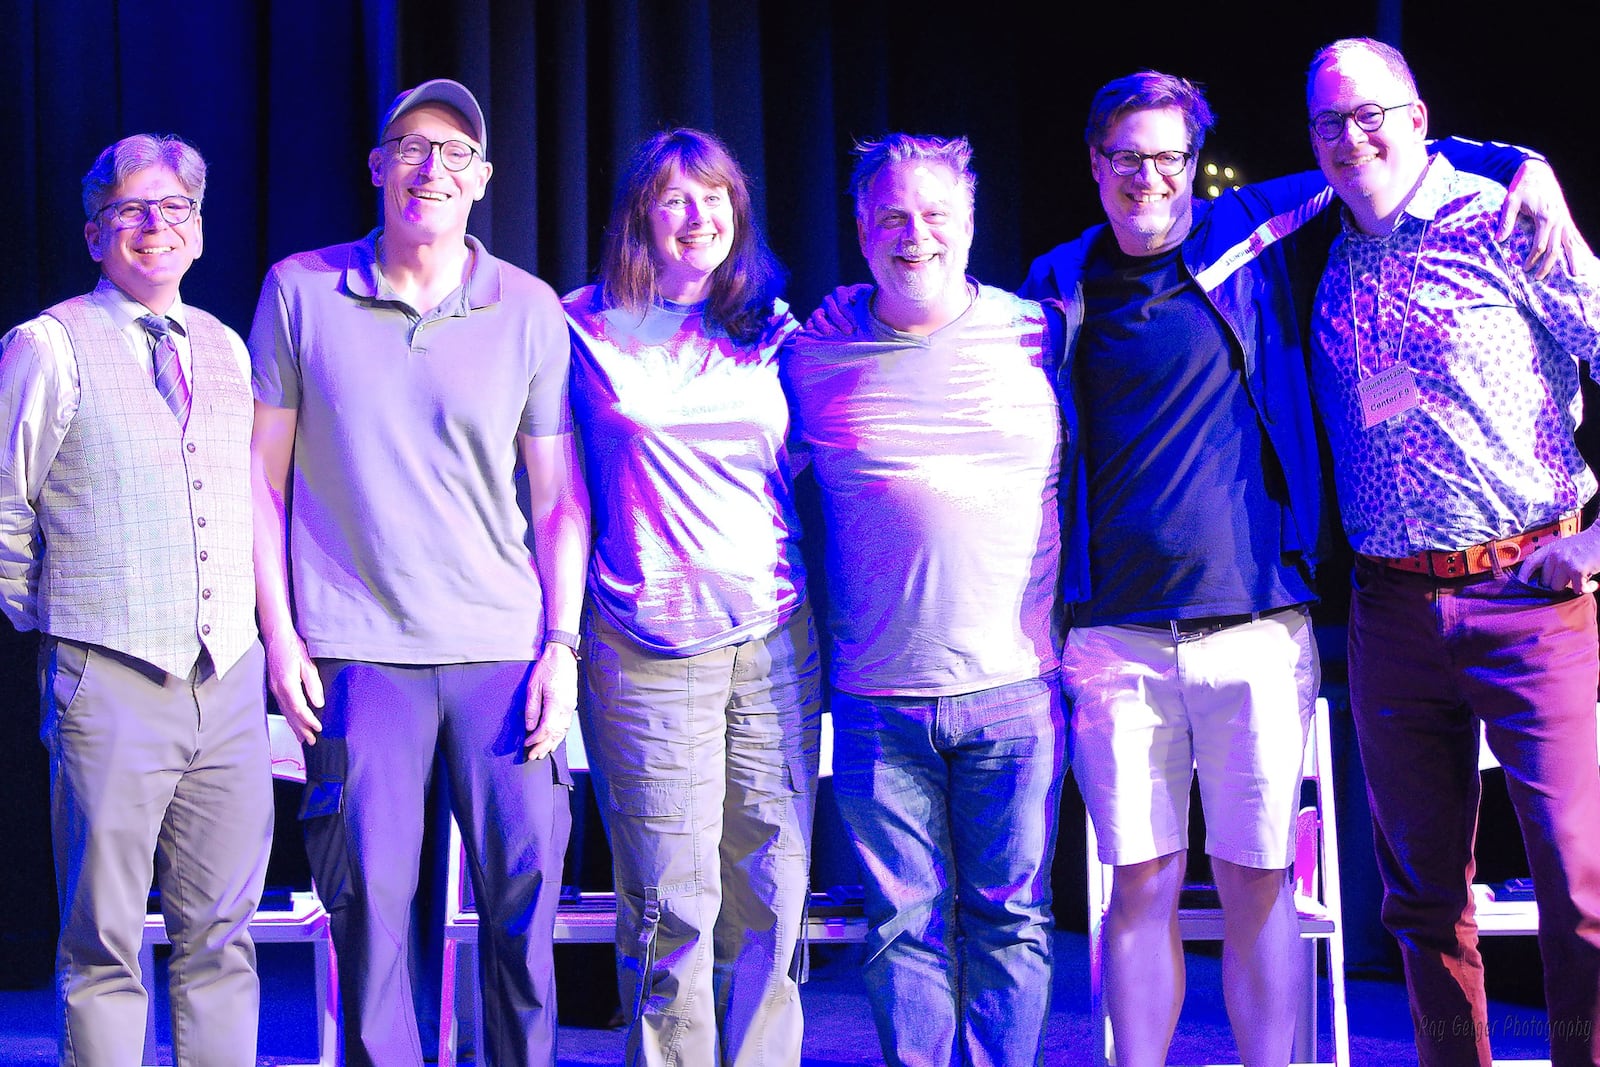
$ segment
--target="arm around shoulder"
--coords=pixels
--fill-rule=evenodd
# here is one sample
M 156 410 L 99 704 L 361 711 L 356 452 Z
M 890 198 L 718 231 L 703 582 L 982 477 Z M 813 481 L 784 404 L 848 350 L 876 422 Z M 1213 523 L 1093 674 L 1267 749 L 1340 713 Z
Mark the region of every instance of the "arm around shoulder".
M 1588 245 L 1577 228 L 1555 173 L 1543 155 L 1528 148 L 1497 142 L 1480 142 L 1458 137 L 1445 138 L 1430 146 L 1459 170 L 1485 177 L 1508 187 L 1495 239 L 1506 242 L 1521 218 L 1531 225 L 1533 238 L 1525 263 L 1530 274 L 1541 280 L 1563 260 L 1570 271 L 1577 272 L 1580 262 L 1593 256 Z
M 852 332 L 856 327 L 850 308 L 858 300 L 867 299 L 872 289 L 869 284 L 861 283 L 852 285 L 840 285 L 825 297 L 819 306 L 806 321 L 803 328 L 806 333 L 823 338 L 839 338 Z

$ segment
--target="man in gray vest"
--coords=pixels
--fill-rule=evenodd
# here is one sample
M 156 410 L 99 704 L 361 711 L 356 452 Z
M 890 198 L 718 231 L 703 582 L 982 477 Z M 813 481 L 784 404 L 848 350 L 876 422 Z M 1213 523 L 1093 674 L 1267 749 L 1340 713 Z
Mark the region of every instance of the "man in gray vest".
M 168 973 L 175 1063 L 208 1066 L 254 1063 L 259 997 L 254 948 L 246 927 L 260 899 L 272 831 L 272 794 L 263 691 L 263 654 L 254 623 L 249 445 L 252 412 L 248 357 L 241 339 L 215 318 L 182 302 L 178 285 L 202 249 L 201 208 L 207 169 L 197 150 L 179 139 L 140 134 L 107 147 L 83 180 L 86 241 L 103 274 L 94 291 L 56 305 L 5 335 L 0 352 L 0 605 L 18 630 L 41 630 L 42 737 L 50 756 L 53 838 L 61 921 L 56 968 L 61 1064 L 138 1065 L 147 1015 L 138 962 L 149 889 L 155 880 L 173 950 Z

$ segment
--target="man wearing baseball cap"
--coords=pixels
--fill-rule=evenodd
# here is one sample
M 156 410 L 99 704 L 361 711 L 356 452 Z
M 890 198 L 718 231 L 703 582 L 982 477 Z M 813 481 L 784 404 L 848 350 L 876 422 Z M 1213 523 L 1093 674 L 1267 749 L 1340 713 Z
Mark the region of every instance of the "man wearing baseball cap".
M 559 299 L 549 285 L 494 257 L 465 228 L 491 176 L 483 111 L 464 85 L 438 78 L 401 93 L 383 116 L 367 166 L 382 199 L 382 226 L 361 240 L 292 256 L 269 270 L 249 338 L 256 400 L 252 447 L 256 524 L 256 580 L 270 691 L 306 746 L 308 780 L 301 813 L 314 880 L 332 916 L 341 987 L 346 1063 L 387 1067 L 424 1062 L 413 1004 L 411 909 L 418 878 L 429 773 L 439 759 L 464 843 L 480 921 L 480 969 L 487 1062 L 553 1065 L 556 1016 L 551 939 L 570 821 L 564 740 L 576 702 L 577 628 L 587 552 L 587 500 L 577 470 L 566 397 L 569 340 Z

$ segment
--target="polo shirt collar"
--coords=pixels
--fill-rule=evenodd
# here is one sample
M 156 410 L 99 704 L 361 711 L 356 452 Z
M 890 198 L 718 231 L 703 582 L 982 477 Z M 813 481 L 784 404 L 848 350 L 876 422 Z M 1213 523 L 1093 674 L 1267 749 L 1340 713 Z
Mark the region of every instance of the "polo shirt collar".
M 450 306 L 456 315 L 497 303 L 501 298 L 502 281 L 499 261 L 489 254 L 479 240 L 471 234 L 465 234 L 465 240 L 470 252 L 468 272 L 464 285 L 440 307 Z M 352 296 L 368 300 L 398 300 L 390 286 L 383 280 L 378 262 L 377 244 L 383 230 L 380 226 L 354 244 L 343 277 L 344 288 Z

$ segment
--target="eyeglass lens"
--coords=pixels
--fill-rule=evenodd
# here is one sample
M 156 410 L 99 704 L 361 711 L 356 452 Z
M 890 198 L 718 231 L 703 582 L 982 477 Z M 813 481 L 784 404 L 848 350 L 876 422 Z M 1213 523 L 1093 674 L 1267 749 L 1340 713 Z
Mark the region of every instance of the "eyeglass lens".
M 1188 153 L 1170 151 L 1151 154 L 1143 154 L 1128 150 L 1110 152 L 1108 158 L 1115 173 L 1124 176 L 1129 176 L 1136 173 L 1142 168 L 1144 160 L 1149 159 L 1154 161 L 1157 172 L 1165 176 L 1174 176 L 1181 172 L 1187 163 Z
M 1325 141 L 1337 141 L 1343 134 L 1348 120 L 1353 118 L 1358 128 L 1365 132 L 1374 132 L 1381 128 L 1388 112 L 1409 106 L 1404 104 L 1386 108 L 1374 103 L 1367 103 L 1350 112 L 1342 113 L 1330 111 L 1321 113 L 1314 118 L 1312 125 L 1318 136 Z
M 435 147 L 439 148 L 442 161 L 447 170 L 460 171 L 470 164 L 476 152 L 472 146 L 460 140 L 432 141 L 418 134 L 412 134 L 398 139 L 398 156 L 407 165 L 420 165 L 429 157 Z
M 121 224 L 132 226 L 140 225 L 149 217 L 152 211 L 159 211 L 162 218 L 168 225 L 177 226 L 187 221 L 193 212 L 195 205 L 193 200 L 187 197 L 174 195 L 156 200 L 137 198 L 127 199 L 108 206 L 106 210 L 112 211 Z

